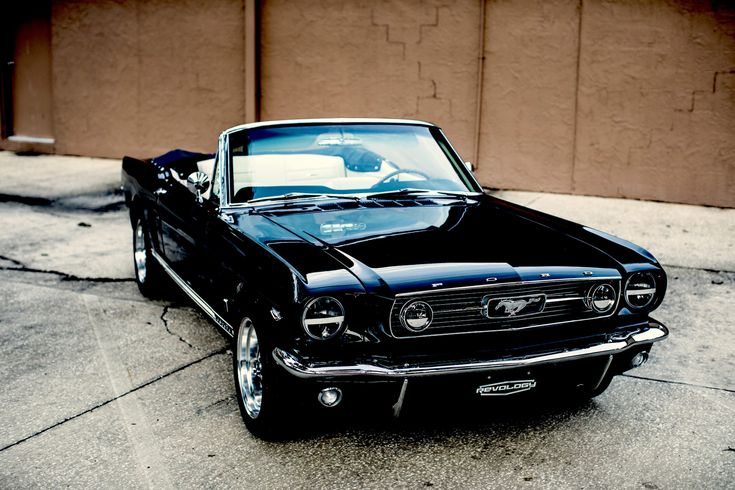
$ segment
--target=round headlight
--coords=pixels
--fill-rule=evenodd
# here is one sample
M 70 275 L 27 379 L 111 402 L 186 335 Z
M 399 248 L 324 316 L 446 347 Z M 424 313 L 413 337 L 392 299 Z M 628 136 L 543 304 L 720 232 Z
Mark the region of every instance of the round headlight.
M 655 296 L 656 290 L 656 283 L 653 274 L 649 272 L 637 272 L 630 276 L 625 287 L 625 298 L 628 305 L 634 309 L 640 309 L 650 305 Z
M 428 303 L 421 301 L 412 301 L 403 306 L 400 313 L 400 320 L 402 325 L 407 329 L 414 332 L 419 332 L 425 330 L 430 325 L 433 318 L 433 311 Z
M 616 301 L 616 293 L 613 287 L 608 284 L 599 284 L 591 288 L 586 299 L 587 305 L 595 311 L 599 313 L 604 313 L 610 310 L 614 305 Z
M 302 325 L 306 333 L 312 338 L 319 340 L 326 340 L 334 337 L 340 333 L 344 324 L 345 314 L 342 304 L 336 299 L 332 297 L 325 296 L 312 299 L 306 305 L 302 317 Z

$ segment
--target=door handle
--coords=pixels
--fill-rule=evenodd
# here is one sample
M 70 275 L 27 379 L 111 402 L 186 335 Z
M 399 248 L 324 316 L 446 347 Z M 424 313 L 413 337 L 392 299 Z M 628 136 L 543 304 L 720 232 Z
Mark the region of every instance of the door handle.
M 165 195 L 167 192 L 167 190 L 163 188 L 156 189 L 158 190 L 153 191 L 153 194 L 157 196 Z

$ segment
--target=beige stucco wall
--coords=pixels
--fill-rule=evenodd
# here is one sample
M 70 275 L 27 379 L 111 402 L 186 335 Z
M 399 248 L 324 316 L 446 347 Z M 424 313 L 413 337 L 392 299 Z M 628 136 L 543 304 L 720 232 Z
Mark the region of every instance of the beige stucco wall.
M 24 55 L 29 62 L 15 65 L 13 73 L 12 91 L 13 119 L 12 123 L 14 135 L 31 135 L 44 138 L 53 137 L 51 77 L 50 26 L 50 20 L 43 12 L 36 15 L 29 16 L 23 24 L 18 27 L 14 51 L 14 60 Z
M 53 2 L 52 23 L 54 125 L 57 153 L 118 157 L 124 154 L 150 156 L 176 147 L 213 152 L 218 131 L 244 120 L 244 27 L 243 4 L 242 0 L 182 0 L 92 1 L 66 0 Z
M 477 174 L 483 184 L 494 187 L 565 192 L 571 191 L 572 165 L 575 142 L 575 88 L 577 69 L 578 35 L 578 2 L 545 0 L 518 2 L 488 2 L 486 11 L 485 52 L 480 148 Z
M 735 41 L 733 11 L 697 2 L 569 0 L 485 1 L 484 63 L 481 99 L 477 89 L 481 0 L 438 1 L 352 1 L 264 0 L 261 39 L 262 118 L 369 115 L 427 119 L 442 126 L 465 158 L 475 159 L 474 147 L 479 129 L 479 166 L 477 174 L 483 184 L 493 187 L 629 197 L 735 207 Z M 479 102 L 482 108 L 479 128 L 475 123 L 475 110 Z
M 576 157 L 573 192 L 728 206 L 735 206 L 735 11 L 713 11 L 708 2 L 606 2 L 584 2 L 582 22 Z
M 262 4 L 261 27 L 261 118 L 266 120 L 296 117 L 364 116 L 418 118 L 440 123 L 461 154 L 469 158 L 473 150 L 480 4 L 476 1 L 455 2 L 410 0 L 379 1 L 371 0 L 329 0 L 317 2 L 306 0 L 264 0 Z
M 735 15 L 732 9 L 715 10 L 705 2 L 540 1 L 536 2 L 488 2 L 484 96 L 479 176 L 484 183 L 495 187 L 582 193 L 735 207 Z
M 148 156 L 177 147 L 211 152 L 219 130 L 256 117 L 255 106 L 260 103 L 260 119 L 342 116 L 406 117 L 430 120 L 442 126 L 461 154 L 479 165 L 477 175 L 483 184 L 491 187 L 618 196 L 735 207 L 735 9 L 731 6 L 686 0 L 613 1 L 589 0 L 271 0 L 52 0 L 51 33 L 53 134 L 57 153 L 118 157 L 124 154 Z M 255 96 L 255 40 L 259 40 L 260 98 Z M 243 15 L 260 3 L 259 34 L 256 38 L 255 17 Z

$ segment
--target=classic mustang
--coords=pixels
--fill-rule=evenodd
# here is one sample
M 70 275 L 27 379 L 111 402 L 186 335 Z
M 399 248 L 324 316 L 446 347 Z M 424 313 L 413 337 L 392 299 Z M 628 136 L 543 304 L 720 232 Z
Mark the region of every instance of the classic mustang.
M 274 437 L 287 426 L 283 423 L 310 406 L 329 412 L 358 404 L 386 408 L 398 416 L 405 401 L 427 392 L 441 393 L 442 403 L 548 394 L 587 398 L 603 393 L 614 376 L 644 363 L 653 343 L 668 336 L 667 328 L 647 315 L 663 301 L 667 277 L 655 258 L 643 248 L 605 233 L 488 196 L 437 126 L 419 121 L 367 119 L 321 119 L 253 123 L 223 131 L 215 155 L 176 151 L 147 161 L 124 157 L 122 180 L 133 228 L 133 253 L 137 284 L 144 295 L 156 296 L 171 278 L 232 340 L 235 389 L 244 422 L 255 436 Z

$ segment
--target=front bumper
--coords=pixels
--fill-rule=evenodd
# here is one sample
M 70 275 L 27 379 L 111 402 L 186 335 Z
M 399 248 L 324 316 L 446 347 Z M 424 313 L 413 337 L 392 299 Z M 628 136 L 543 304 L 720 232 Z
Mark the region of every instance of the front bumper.
M 655 342 L 665 339 L 668 335 L 668 329 L 660 323 L 652 321 L 646 326 L 636 331 L 610 337 L 606 342 L 573 349 L 562 349 L 550 352 L 542 352 L 522 356 L 491 359 L 473 359 L 461 362 L 441 363 L 441 362 L 392 365 L 376 362 L 347 363 L 331 362 L 308 362 L 291 353 L 276 347 L 272 352 L 275 362 L 292 375 L 304 379 L 326 379 L 369 378 L 390 379 L 475 373 L 479 372 L 529 367 L 605 356 L 612 357 L 632 349 L 645 349 Z

